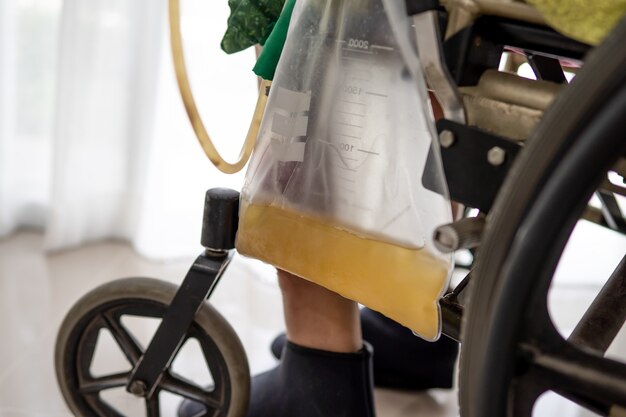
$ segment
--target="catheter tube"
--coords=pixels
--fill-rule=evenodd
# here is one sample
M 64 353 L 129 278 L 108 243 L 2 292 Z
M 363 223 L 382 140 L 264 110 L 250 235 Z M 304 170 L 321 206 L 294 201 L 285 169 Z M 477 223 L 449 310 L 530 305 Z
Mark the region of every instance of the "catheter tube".
M 187 73 L 184 57 L 180 24 L 180 0 L 169 0 L 170 41 L 177 81 L 180 93 L 188 116 L 200 144 L 205 153 L 216 168 L 225 173 L 230 174 L 239 172 L 248 161 L 254 147 L 260 126 L 267 101 L 267 92 L 271 82 L 266 80 L 262 82 L 257 103 L 249 129 L 237 161 L 232 164 L 223 159 L 214 145 L 205 127 L 200 115 L 192 93 Z

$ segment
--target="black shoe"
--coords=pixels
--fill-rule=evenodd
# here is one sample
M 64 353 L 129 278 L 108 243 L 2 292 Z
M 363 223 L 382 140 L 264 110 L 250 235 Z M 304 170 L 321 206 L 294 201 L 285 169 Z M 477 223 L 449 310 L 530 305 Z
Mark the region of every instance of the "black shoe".
M 427 342 L 417 337 L 408 329 L 379 313 L 364 307 L 361 311 L 361 324 L 364 339 L 371 344 L 376 355 L 373 362 L 374 382 L 377 387 L 408 390 L 424 390 L 434 388 L 452 388 L 454 379 L 454 367 L 458 353 L 459 344 L 443 335 L 437 342 Z M 282 333 L 272 342 L 271 349 L 275 357 L 280 358 L 287 338 Z
M 281 363 L 274 369 L 254 377 L 252 381 L 250 404 L 247 417 L 375 417 L 373 397 L 372 362 L 372 350 L 367 345 L 357 353 L 337 353 L 303 347 L 287 341 L 283 346 Z M 205 410 L 201 404 L 186 400 L 181 405 L 178 412 L 178 417 L 192 417 Z

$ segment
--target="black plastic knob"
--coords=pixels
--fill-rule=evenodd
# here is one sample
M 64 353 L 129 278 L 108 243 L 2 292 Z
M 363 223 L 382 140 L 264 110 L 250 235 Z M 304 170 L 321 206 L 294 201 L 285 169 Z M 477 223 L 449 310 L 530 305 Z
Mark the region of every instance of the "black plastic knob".
M 201 243 L 205 248 L 213 250 L 228 250 L 235 248 L 235 240 L 238 224 L 239 196 L 239 192 L 231 189 L 223 188 L 215 188 L 207 190 L 206 194 L 203 219 Z

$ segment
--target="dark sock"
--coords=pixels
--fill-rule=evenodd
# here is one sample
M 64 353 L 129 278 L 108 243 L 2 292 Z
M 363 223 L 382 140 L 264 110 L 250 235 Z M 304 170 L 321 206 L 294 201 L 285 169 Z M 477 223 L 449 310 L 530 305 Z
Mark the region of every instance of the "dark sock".
M 410 330 L 379 313 L 369 309 L 364 309 L 361 313 L 363 338 L 373 346 L 376 357 L 374 361 L 374 379 L 377 386 L 400 389 L 413 390 L 423 390 L 433 388 L 451 388 L 454 380 L 454 367 L 459 347 L 457 342 L 442 335 L 437 342 L 427 342 L 414 335 Z
M 372 361 L 372 348 L 366 345 L 357 353 L 337 353 L 308 348 L 285 341 L 280 363 L 276 368 L 254 377 L 252 381 L 250 404 L 246 417 L 375 417 L 373 397 Z M 178 417 L 192 417 L 201 413 L 205 408 L 200 404 L 186 399 L 178 410 Z
M 306 348 L 287 341 L 282 355 L 280 365 L 272 370 L 253 378 L 250 405 L 247 417 L 375 417 L 372 393 L 373 389 L 371 371 L 371 349 L 365 348 L 356 353 L 338 353 Z
M 423 390 L 433 388 L 451 388 L 454 380 L 454 366 L 458 354 L 459 344 L 455 341 L 443 336 L 436 342 L 427 342 L 417 337 L 408 329 L 383 315 L 365 307 L 361 312 L 361 322 L 363 338 L 373 346 L 376 356 L 373 362 L 374 378 L 375 385 L 380 387 L 410 390 Z M 279 336 L 272 342 L 271 349 L 274 355 L 279 359 L 287 337 L 283 334 Z

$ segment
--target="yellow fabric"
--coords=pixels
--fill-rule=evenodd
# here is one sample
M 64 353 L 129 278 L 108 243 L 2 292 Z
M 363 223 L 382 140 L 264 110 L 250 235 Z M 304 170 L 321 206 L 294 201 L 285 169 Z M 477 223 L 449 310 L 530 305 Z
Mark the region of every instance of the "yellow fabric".
M 622 17 L 626 15 L 626 0 L 525 0 L 529 3 L 535 5 L 544 16 L 549 24 L 562 33 L 578 40 L 594 45 L 600 43 Z

